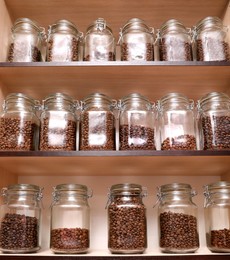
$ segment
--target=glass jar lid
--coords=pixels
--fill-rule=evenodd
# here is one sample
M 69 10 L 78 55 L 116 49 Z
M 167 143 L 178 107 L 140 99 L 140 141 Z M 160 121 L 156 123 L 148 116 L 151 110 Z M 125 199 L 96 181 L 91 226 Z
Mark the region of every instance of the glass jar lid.
M 116 184 L 111 186 L 109 191 L 111 196 L 116 195 L 138 195 L 147 196 L 147 189 L 138 184 L 128 183 L 123 183 L 121 184 Z
M 144 20 L 137 18 L 133 18 L 129 20 L 128 20 L 126 24 L 125 24 L 122 29 L 121 27 L 121 31 L 120 33 L 121 35 L 129 31 L 134 30 L 140 30 L 145 32 L 150 33 L 152 34 L 154 31 L 155 30 L 151 27 L 147 26 L 147 25 Z
M 106 29 L 107 30 L 112 34 L 112 30 L 108 25 L 105 19 L 103 18 L 98 18 L 98 19 L 94 21 L 91 25 L 89 25 L 87 29 L 87 33 L 91 30 L 95 28 L 100 31 L 102 31 Z
M 59 184 L 53 188 L 54 192 L 53 193 L 53 197 L 56 198 L 59 194 L 64 192 L 65 193 L 69 193 L 73 194 L 74 193 L 78 195 L 84 196 L 90 198 L 88 197 L 92 197 L 92 190 L 87 187 L 87 186 L 80 184 Z
M 196 24 L 195 29 L 197 33 L 198 33 L 203 30 L 208 29 L 215 27 L 220 29 L 224 29 L 226 27 L 224 26 L 223 25 L 222 20 L 220 18 L 216 17 L 209 16 L 201 20 Z
M 194 105 L 194 101 L 190 99 L 184 95 L 180 93 L 170 93 L 166 95 L 159 100 L 158 99 L 157 106 L 160 111 L 164 106 L 165 106 L 169 104 L 173 104 L 182 103 L 188 106 L 187 107 L 187 108 L 192 109 Z
M 104 104 L 108 105 L 112 107 L 115 107 L 116 105 L 116 101 L 113 99 L 112 99 L 106 95 L 101 93 L 92 93 L 84 99 L 83 100 L 81 103 L 81 108 L 83 109 L 90 105 L 98 106 L 102 106 Z
M 167 195 L 171 194 L 176 195 L 184 194 L 188 194 L 192 196 L 195 196 L 197 194 L 192 188 L 190 184 L 182 183 L 173 183 L 169 184 L 166 184 L 158 187 L 158 197 L 160 198 Z
M 230 193 L 230 182 L 224 181 L 220 181 L 218 182 L 212 183 L 204 186 L 204 195 L 209 196 L 207 195 L 218 193 Z
M 48 34 L 49 33 L 64 32 L 71 33 L 77 35 L 78 37 L 82 37 L 83 35 L 83 33 L 79 31 L 74 23 L 68 20 L 62 19 L 57 21 L 53 24 L 49 26 Z
M 199 100 L 198 99 L 197 105 L 199 109 L 203 109 L 201 108 L 206 105 L 206 104 L 210 102 L 213 103 L 217 103 L 226 102 L 230 104 L 230 97 L 226 94 L 222 92 L 212 92 L 210 93 L 209 93 L 203 97 Z
M 175 19 L 171 19 L 167 21 L 161 26 L 160 30 L 159 28 L 159 32 L 160 36 L 162 36 L 166 34 L 167 33 L 172 32 L 176 32 L 189 33 L 190 31 L 190 29 L 187 29 L 182 23 Z
M 143 101 L 146 105 L 148 109 L 150 109 L 154 108 L 155 104 L 150 101 L 149 99 L 144 96 L 143 96 L 138 93 L 132 93 L 124 97 L 120 100 L 119 101 L 119 108 L 121 108 L 127 104 L 130 103 L 135 104 L 135 103 L 139 104 L 137 103 L 143 103 Z

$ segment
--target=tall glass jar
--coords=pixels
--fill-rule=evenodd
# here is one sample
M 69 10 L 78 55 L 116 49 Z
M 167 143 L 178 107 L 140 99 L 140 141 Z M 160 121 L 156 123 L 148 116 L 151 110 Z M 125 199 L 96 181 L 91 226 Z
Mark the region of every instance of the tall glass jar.
M 43 111 L 41 115 L 40 141 L 39 149 L 43 151 L 54 150 L 58 150 L 71 151 L 76 150 L 76 138 L 77 118 L 75 113 L 76 109 L 76 102 L 69 96 L 65 94 L 61 93 L 55 93 L 46 97 L 43 103 Z
M 81 39 L 83 35 L 81 32 L 79 32 L 75 24 L 70 21 L 66 20 L 60 20 L 49 26 L 47 44 L 47 52 L 46 59 L 48 62 L 52 61 L 61 62 L 78 61 L 79 59 L 80 45 Z
M 162 251 L 168 253 L 188 253 L 195 252 L 199 247 L 198 221 L 197 220 L 197 207 L 193 201 L 192 202 L 192 197 L 196 195 L 196 193 L 189 184 L 181 183 L 174 183 L 170 184 L 166 184 L 158 187 L 158 194 L 157 194 L 159 202 L 158 208 L 159 240 L 159 245 Z
M 217 17 L 207 17 L 202 20 L 198 22 L 194 28 L 194 36 L 196 44 L 196 59 L 199 61 L 226 61 L 230 60 L 230 54 L 229 45 L 226 39 L 227 33 L 227 27 L 223 25 L 222 20 Z
M 205 215 L 206 237 L 207 245 L 209 249 L 213 252 L 230 252 L 230 182 L 224 181 L 213 183 L 204 186 L 204 194 L 205 198 L 204 209 Z
M 113 112 L 114 106 L 114 101 L 107 96 L 103 94 L 99 93 L 95 93 L 86 97 L 82 102 L 81 108 L 80 123 L 80 150 L 115 150 L 115 117 Z
M 192 59 L 192 50 L 191 29 L 186 28 L 184 25 L 177 20 L 173 19 L 169 20 L 163 24 L 159 30 L 158 37 L 159 37 L 158 42 L 159 46 L 160 58 L 161 61 L 191 61 Z
M 111 252 L 114 253 L 128 254 L 133 253 L 143 253 L 147 247 L 147 227 L 146 212 L 146 208 L 142 200 L 143 197 L 147 196 L 147 189 L 138 184 L 128 183 L 124 183 L 122 184 L 116 184 L 111 186 L 109 193 L 109 199 L 107 207 L 108 215 L 108 247 Z
M 11 41 L 9 47 L 7 61 L 12 62 L 37 62 L 42 61 L 42 50 L 44 42 L 45 36 L 44 28 L 40 27 L 36 22 L 27 18 L 18 18 L 15 22 L 11 30 Z
M 92 196 L 92 191 L 84 185 L 78 184 L 61 184 L 54 187 L 53 197 L 53 201 L 51 209 L 51 227 L 50 246 L 51 250 L 55 253 L 85 253 L 88 251 L 90 244 L 90 208 L 88 202 L 88 198 Z
M 219 92 L 211 92 L 200 99 L 197 104 L 199 112 L 198 122 L 199 130 L 201 137 L 200 136 L 201 142 L 201 148 L 205 150 L 225 150 L 230 149 L 230 98 L 227 94 Z
M 119 115 L 119 142 L 120 150 L 156 150 L 155 141 L 155 120 L 154 105 L 147 98 L 136 93 L 134 93 L 122 98 L 119 103 L 120 112 Z
M 21 93 L 12 93 L 8 95 L 4 101 L 3 106 L 3 112 L 0 118 L 0 150 L 17 151 L 27 151 L 36 150 L 38 147 L 39 131 L 39 127 L 40 121 L 36 114 L 39 107 L 39 102 L 28 96 Z
M 121 60 L 124 61 L 135 61 L 133 60 L 142 61 L 153 61 L 154 59 L 154 29 L 146 25 L 145 21 L 144 21 L 138 18 L 131 18 L 121 29 L 119 42 L 121 50 Z
M 84 43 L 84 61 L 114 61 L 115 59 L 115 48 L 116 46 L 115 41 L 112 30 L 111 29 L 103 18 L 98 18 L 94 23 L 89 26 L 86 33 Z
M 194 114 L 193 108 L 194 106 L 194 102 L 183 95 L 178 93 L 171 93 L 161 98 L 158 102 L 158 119 L 160 138 L 161 146 L 161 150 L 197 150 L 196 137 L 196 130 Z
M 40 248 L 40 229 L 41 211 L 40 202 L 42 198 L 42 188 L 35 185 L 27 184 L 17 184 L 15 185 L 10 185 L 7 187 L 2 189 L 1 195 L 3 196 L 4 202 L 1 206 L 0 215 L 0 250 L 4 253 L 30 253 L 38 251 Z

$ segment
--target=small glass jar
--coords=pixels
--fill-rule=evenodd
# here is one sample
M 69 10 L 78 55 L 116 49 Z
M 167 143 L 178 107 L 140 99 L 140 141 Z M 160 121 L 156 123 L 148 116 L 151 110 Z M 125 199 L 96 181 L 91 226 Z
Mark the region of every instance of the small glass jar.
M 197 105 L 199 113 L 198 120 L 198 125 L 200 134 L 201 144 L 201 148 L 205 150 L 226 150 L 230 149 L 230 98 L 227 94 L 219 92 L 211 92 L 203 97 L 199 100 Z
M 120 111 L 119 116 L 119 145 L 120 150 L 156 150 L 155 141 L 155 120 L 154 105 L 147 98 L 136 93 L 133 93 L 121 99 L 119 103 L 119 107 Z
M 54 187 L 53 198 L 53 202 L 51 208 L 51 225 L 50 246 L 51 250 L 55 253 L 65 253 L 69 254 L 80 253 L 85 253 L 88 251 L 90 244 L 90 208 L 88 202 L 88 198 L 92 196 L 92 191 L 84 185 L 78 184 L 61 184 Z
M 77 61 L 79 60 L 80 48 L 81 39 L 83 35 L 81 32 L 79 32 L 75 24 L 74 25 L 71 21 L 65 20 L 60 20 L 49 26 L 47 44 L 47 51 L 46 60 L 49 62 L 55 61 L 56 62 L 64 62 Z
M 230 182 L 221 181 L 204 186 L 204 194 L 205 198 L 204 209 L 205 216 L 206 236 L 207 245 L 211 252 L 230 252 Z
M 222 20 L 217 17 L 207 17 L 202 20 L 198 22 L 194 28 L 194 36 L 196 44 L 196 59 L 199 61 L 226 61 L 230 60 L 230 56 L 229 45 L 226 39 L 227 33 L 227 27 L 223 25 Z
M 158 211 L 159 241 L 159 245 L 162 251 L 166 253 L 191 253 L 196 251 L 199 247 L 199 235 L 198 230 L 197 211 L 197 207 L 193 201 L 192 202 L 192 197 L 196 195 L 196 193 L 189 184 L 181 183 L 171 183 L 173 184 L 168 184 L 158 187 Z
M 45 36 L 44 28 L 40 27 L 36 22 L 27 18 L 21 18 L 16 20 L 11 30 L 11 41 L 9 47 L 7 61 L 12 62 L 37 62 L 42 61 L 42 49 L 44 44 Z
M 107 96 L 103 94 L 99 93 L 95 93 L 88 96 L 83 100 L 81 105 L 80 126 L 80 150 L 115 150 L 115 117 L 113 111 L 115 105 L 115 101 L 111 99 Z
M 179 93 L 171 93 L 161 98 L 158 102 L 158 117 L 159 131 L 161 146 L 161 150 L 197 150 L 196 135 L 196 130 L 194 114 L 193 107 L 194 109 L 194 102 L 183 95 Z
M 121 60 L 124 61 L 153 61 L 154 59 L 154 29 L 146 25 L 145 21 L 142 20 L 138 18 L 131 18 L 121 29 L 119 42 L 121 50 Z
M 89 26 L 86 33 L 84 43 L 84 61 L 114 61 L 115 59 L 115 41 L 112 30 L 111 29 L 103 18 L 98 18 L 94 23 Z
M 4 253 L 30 253 L 38 251 L 40 248 L 40 231 L 41 211 L 40 202 L 42 198 L 42 188 L 35 185 L 27 184 L 17 184 L 15 185 L 10 185 L 2 190 L 1 194 L 4 200 L 3 204 L 0 208 L 0 250 Z
M 191 29 L 186 28 L 183 24 L 178 21 L 174 19 L 170 19 L 162 25 L 159 31 L 158 36 L 158 41 L 160 56 L 160 60 L 163 61 L 191 61 L 192 59 L 192 52 L 191 33 Z
M 43 151 L 54 150 L 72 151 L 76 150 L 76 144 L 77 118 L 75 113 L 76 109 L 76 102 L 69 96 L 65 94 L 61 93 L 55 93 L 46 97 L 43 103 L 43 110 L 41 116 L 40 141 L 39 149 Z
M 0 118 L 0 150 L 13 151 L 26 151 L 37 150 L 38 146 L 39 134 L 39 127 L 40 121 L 36 114 L 37 111 L 40 106 L 39 101 L 35 100 L 28 96 L 21 93 L 11 93 L 5 98 L 3 105 L 3 112 Z
M 146 208 L 142 200 L 143 197 L 147 196 L 147 190 L 140 185 L 131 183 L 126 183 L 122 184 L 116 184 L 111 187 L 109 193 L 109 200 L 107 205 L 108 217 L 108 247 L 111 253 L 129 254 L 136 253 L 143 253 L 147 247 L 147 227 L 146 212 Z

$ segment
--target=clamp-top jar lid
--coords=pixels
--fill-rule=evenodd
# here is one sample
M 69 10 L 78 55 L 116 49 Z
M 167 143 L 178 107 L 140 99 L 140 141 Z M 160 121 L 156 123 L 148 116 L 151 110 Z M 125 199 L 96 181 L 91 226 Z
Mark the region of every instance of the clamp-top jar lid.
M 99 29 L 97 30 L 102 31 L 106 29 L 107 30 L 112 34 L 112 30 L 109 26 L 104 18 L 98 18 L 98 19 L 93 22 L 93 23 L 88 26 L 87 31 L 88 32 L 94 28 Z
M 126 105 L 130 103 L 135 104 L 135 103 L 137 104 L 145 102 L 144 103 L 146 104 L 146 108 L 148 109 L 152 109 L 155 105 L 155 104 L 151 102 L 148 98 L 138 93 L 132 93 L 128 95 L 119 100 L 119 105 L 117 105 L 121 108 Z
M 53 24 L 49 26 L 49 33 L 64 32 L 72 33 L 78 35 L 76 36 L 82 37 L 83 33 L 79 31 L 74 23 L 68 20 L 62 19 L 57 21 Z
M 129 31 L 134 30 L 139 30 L 149 33 L 153 33 L 154 31 L 155 30 L 151 27 L 147 26 L 147 25 L 144 20 L 137 18 L 133 18 L 129 20 L 128 20 L 126 24 L 121 28 L 121 32 L 120 33 L 121 35 Z
M 55 197 L 62 192 L 73 193 L 71 192 L 90 198 L 88 197 L 92 197 L 92 190 L 87 187 L 86 185 L 78 184 L 60 184 L 56 186 L 52 189 L 54 190 L 53 195 Z
M 41 34 L 41 36 L 45 36 L 45 29 L 42 27 L 36 22 L 35 21 L 28 18 L 18 18 L 14 23 L 11 29 L 12 32 L 16 32 L 19 28 L 24 30 L 25 31 L 35 30 Z
M 218 182 L 212 183 L 204 186 L 204 195 L 208 196 L 208 195 L 212 194 L 221 193 L 230 193 L 230 182 L 224 181 L 220 181 Z
M 128 183 L 124 183 L 120 184 L 116 184 L 111 186 L 109 191 L 111 196 L 118 195 L 142 195 L 143 197 L 147 196 L 147 189 L 138 184 Z
M 196 194 L 196 193 L 192 188 L 190 184 L 184 183 L 172 183 L 170 184 L 166 184 L 158 187 L 158 197 L 160 198 L 167 195 L 171 194 L 176 195 L 180 195 L 186 193 L 192 196 L 195 196 Z
M 93 93 L 83 99 L 82 103 L 82 107 L 83 109 L 89 105 L 100 106 L 104 104 L 112 106 L 115 106 L 116 101 L 113 99 L 112 99 L 106 95 L 101 93 Z
M 167 21 L 161 26 L 160 30 L 159 28 L 159 32 L 160 36 L 162 36 L 168 33 L 168 32 L 172 32 L 183 31 L 181 32 L 185 33 L 189 34 L 190 33 L 190 29 L 187 29 L 182 23 L 175 19 L 171 19 Z
M 219 29 L 227 29 L 227 27 L 223 25 L 223 23 L 221 19 L 217 17 L 214 17 L 211 16 L 207 17 L 201 20 L 196 24 L 195 29 L 198 33 L 202 30 L 214 28 L 212 27 L 216 28 L 215 27 Z
M 210 102 L 215 103 L 220 103 L 225 102 L 229 103 L 230 106 L 230 97 L 226 94 L 222 92 L 211 92 L 209 93 L 201 98 L 202 99 L 198 100 L 197 105 L 199 109 L 200 109 L 208 103 Z
M 77 104 L 76 105 L 77 101 L 76 101 L 70 96 L 66 94 L 62 93 L 55 93 L 48 95 L 43 101 L 43 108 L 44 110 L 48 109 L 49 105 L 55 104 L 55 106 L 62 108 L 64 104 L 71 110 L 76 108 Z

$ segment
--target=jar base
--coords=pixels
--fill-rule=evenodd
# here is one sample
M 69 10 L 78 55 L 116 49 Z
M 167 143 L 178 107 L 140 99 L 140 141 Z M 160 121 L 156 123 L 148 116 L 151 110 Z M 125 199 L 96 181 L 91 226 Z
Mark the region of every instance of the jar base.
M 25 249 L 7 249 L 1 248 L 0 250 L 3 252 L 1 253 L 14 254 L 31 253 L 34 253 L 40 250 L 41 247 L 35 247 L 37 248 L 32 248 L 28 249 L 24 248 Z

